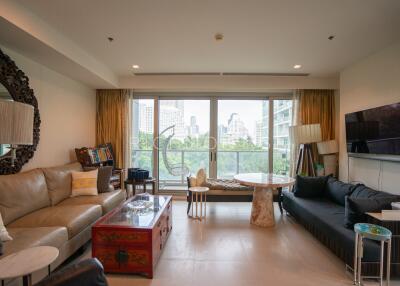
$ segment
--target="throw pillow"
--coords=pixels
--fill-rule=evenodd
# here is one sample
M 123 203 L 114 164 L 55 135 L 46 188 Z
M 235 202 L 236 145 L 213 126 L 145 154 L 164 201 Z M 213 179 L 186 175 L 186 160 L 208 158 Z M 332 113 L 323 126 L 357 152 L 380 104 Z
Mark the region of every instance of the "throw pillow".
M 351 184 L 345 183 L 338 180 L 336 178 L 330 177 L 327 182 L 326 187 L 327 194 L 330 199 L 336 203 L 342 206 L 345 206 L 345 197 L 350 195 L 354 190 L 356 186 Z
M 96 170 L 85 172 L 72 172 L 72 193 L 71 197 L 87 195 L 98 195 L 97 184 L 98 171 L 96 168 Z
M 313 177 L 309 177 L 297 175 L 296 177 L 296 181 L 293 192 L 296 197 L 310 198 L 317 197 L 321 197 L 323 194 L 325 190 L 326 184 L 329 176 Z
M 9 234 L 5 226 L 4 225 L 2 217 L 0 212 L 0 241 L 4 242 L 7 241 L 12 240 L 12 238 Z
M 96 170 L 97 168 L 98 172 L 97 185 L 98 193 L 104 193 L 113 190 L 113 188 L 110 188 L 110 179 L 112 175 L 113 167 L 111 166 L 104 166 L 99 168 L 93 167 L 86 167 L 85 166 L 84 171 L 89 171 Z
M 189 183 L 190 187 L 196 187 L 197 185 L 197 181 L 196 177 L 194 177 L 190 176 L 189 179 Z
M 354 198 L 350 196 L 345 196 L 345 216 L 344 225 L 348 228 L 352 229 L 356 223 L 367 222 L 367 217 L 366 212 L 380 212 L 383 210 L 391 209 L 391 204 L 393 201 L 393 197 L 369 198 Z
M 205 169 L 201 168 L 202 169 L 199 169 L 196 175 L 196 184 L 197 186 L 201 186 L 206 183 L 207 176 L 206 173 Z

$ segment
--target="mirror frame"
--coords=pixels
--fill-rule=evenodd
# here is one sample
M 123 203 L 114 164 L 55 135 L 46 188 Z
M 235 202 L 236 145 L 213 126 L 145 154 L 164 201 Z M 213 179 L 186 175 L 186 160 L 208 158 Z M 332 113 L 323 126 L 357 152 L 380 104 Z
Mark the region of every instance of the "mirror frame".
M 11 158 L 0 158 L 0 175 L 13 174 L 19 172 L 24 164 L 28 162 L 33 156 L 37 148 L 40 137 L 40 126 L 41 122 L 37 99 L 34 95 L 33 89 L 30 88 L 29 83 L 29 78 L 25 75 L 23 71 L 19 69 L 13 60 L 0 49 L 0 82 L 8 91 L 14 101 L 28 104 L 33 106 L 34 108 L 33 145 L 18 145 L 16 152 L 16 159 L 14 162 L 14 167 L 11 166 Z

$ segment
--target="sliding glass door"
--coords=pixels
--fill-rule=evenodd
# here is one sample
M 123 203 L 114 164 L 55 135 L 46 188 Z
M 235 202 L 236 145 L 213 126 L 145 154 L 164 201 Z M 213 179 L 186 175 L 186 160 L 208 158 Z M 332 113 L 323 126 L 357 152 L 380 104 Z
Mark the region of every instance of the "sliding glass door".
M 158 165 L 159 187 L 163 190 L 184 188 L 187 185 L 186 178 L 188 174 L 196 174 L 197 170 L 201 168 L 205 168 L 208 174 L 209 165 L 210 109 L 210 100 L 168 99 L 160 99 L 159 102 Z
M 190 174 L 196 174 L 200 168 L 205 168 L 208 177 L 226 179 L 232 179 L 235 174 L 249 172 L 272 172 L 280 174 L 289 174 L 290 145 L 288 128 L 292 120 L 292 99 L 277 99 L 265 97 L 221 97 L 211 95 L 200 98 L 192 96 L 185 97 L 155 96 L 150 99 L 146 98 L 132 99 L 132 136 L 131 140 L 132 160 L 132 166 L 150 170 L 152 176 L 158 178 L 160 191 L 173 190 L 185 190 L 187 185 L 186 177 Z
M 217 178 L 233 179 L 234 174 L 252 172 L 263 172 L 267 173 L 269 171 L 268 162 L 268 147 L 269 143 L 268 138 L 269 120 L 269 100 L 261 100 L 257 99 L 251 100 L 230 100 L 220 99 L 218 102 L 218 140 L 216 161 L 217 163 Z

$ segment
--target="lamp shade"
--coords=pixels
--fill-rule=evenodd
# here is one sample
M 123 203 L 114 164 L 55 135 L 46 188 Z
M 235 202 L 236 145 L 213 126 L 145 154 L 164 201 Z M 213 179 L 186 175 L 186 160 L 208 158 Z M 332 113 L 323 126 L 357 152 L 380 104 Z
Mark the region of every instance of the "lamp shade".
M 0 144 L 33 145 L 33 132 L 34 110 L 33 106 L 26 104 L 18 102 L 12 101 L 0 100 Z
M 306 125 L 302 125 L 290 126 L 289 129 L 291 140 L 297 144 L 303 144 L 319 142 L 322 140 L 320 124 L 310 124 Z
M 326 141 L 317 143 L 318 153 L 321 155 L 332 154 L 337 153 L 339 152 L 338 147 L 337 141 L 335 140 L 329 140 L 331 141 Z

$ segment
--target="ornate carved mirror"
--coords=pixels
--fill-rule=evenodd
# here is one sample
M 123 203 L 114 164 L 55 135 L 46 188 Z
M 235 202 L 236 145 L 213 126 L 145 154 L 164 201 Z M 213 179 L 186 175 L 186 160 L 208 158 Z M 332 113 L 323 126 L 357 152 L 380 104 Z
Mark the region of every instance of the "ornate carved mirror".
M 11 100 L 31 105 L 34 107 L 33 145 L 18 145 L 16 152 L 16 159 L 13 167 L 11 163 L 11 159 L 7 157 L 10 151 L 10 146 L 6 144 L 0 145 L 0 175 L 16 173 L 20 171 L 23 165 L 29 161 L 33 156 L 39 142 L 40 126 L 40 117 L 37 100 L 34 95 L 33 91 L 29 86 L 29 79 L 16 65 L 14 61 L 12 61 L 8 55 L 4 54 L 0 48 L 0 100 Z

